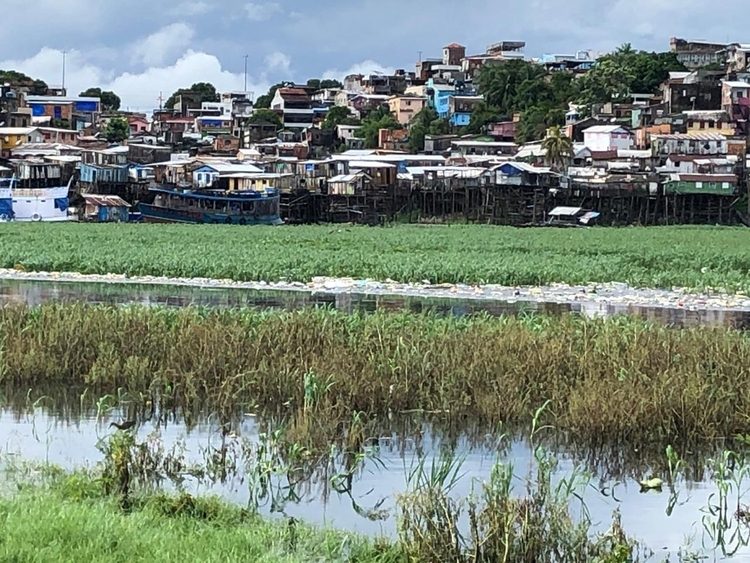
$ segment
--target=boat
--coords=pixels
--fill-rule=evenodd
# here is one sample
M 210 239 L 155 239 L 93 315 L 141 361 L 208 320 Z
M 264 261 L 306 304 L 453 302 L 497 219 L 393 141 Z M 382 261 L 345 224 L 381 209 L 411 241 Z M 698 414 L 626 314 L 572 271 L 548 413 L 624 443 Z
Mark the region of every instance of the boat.
M 17 177 L 0 179 L 0 222 L 6 222 L 11 220 L 25 222 L 58 222 L 75 220 L 76 218 L 68 213 L 70 188 L 73 181 L 72 177 L 66 186 L 36 187 L 24 187 Z
M 153 187 L 148 190 L 154 196 L 153 203 L 148 204 L 141 202 L 138 209 L 144 222 L 151 223 L 231 224 L 238 225 L 279 225 L 284 223 L 280 218 L 280 196 L 278 191 L 270 189 L 263 191 L 228 191 L 211 189 L 199 190 L 184 190 L 168 187 Z

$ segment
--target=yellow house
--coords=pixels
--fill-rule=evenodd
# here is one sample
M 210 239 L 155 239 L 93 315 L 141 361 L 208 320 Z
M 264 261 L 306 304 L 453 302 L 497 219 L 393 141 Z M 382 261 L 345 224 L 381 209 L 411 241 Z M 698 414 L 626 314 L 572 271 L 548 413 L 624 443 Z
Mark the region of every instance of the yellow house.
M 697 110 L 695 111 L 688 111 L 684 112 L 687 119 L 687 134 L 715 134 L 734 135 L 736 127 L 726 112 L 721 110 Z
M 8 156 L 12 150 L 26 144 L 33 143 L 41 143 L 45 142 L 44 135 L 36 128 L 0 127 L 0 153 L 4 156 Z
M 227 187 L 229 191 L 263 191 L 266 189 L 275 189 L 281 191 L 286 191 L 291 189 L 294 177 L 294 175 L 290 174 L 262 173 L 241 173 L 220 177 L 220 179 L 227 178 L 228 182 Z
M 389 108 L 391 113 L 398 122 L 402 125 L 408 125 L 421 110 L 427 105 L 428 100 L 425 96 L 409 95 L 392 95 L 388 100 Z

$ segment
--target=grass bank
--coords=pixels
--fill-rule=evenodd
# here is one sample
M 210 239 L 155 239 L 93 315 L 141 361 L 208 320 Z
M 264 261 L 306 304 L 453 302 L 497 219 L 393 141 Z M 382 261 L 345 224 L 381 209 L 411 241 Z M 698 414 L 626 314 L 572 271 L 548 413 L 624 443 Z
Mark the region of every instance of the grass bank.
M 19 265 L 30 271 L 69 271 L 93 274 L 111 273 L 179 277 L 205 277 L 251 281 L 307 281 L 316 276 L 351 277 L 416 283 L 426 279 L 434 283 L 491 283 L 507 285 L 537 285 L 555 282 L 580 283 L 617 281 L 643 287 L 722 287 L 731 291 L 750 290 L 750 230 L 739 228 L 681 227 L 604 229 L 519 229 L 475 225 L 429 227 L 409 225 L 380 228 L 333 226 L 268 227 L 238 228 L 222 226 L 38 224 L 6 224 L 0 230 L 0 267 L 9 268 Z
M 399 560 L 388 546 L 378 547 L 374 542 L 352 534 L 312 528 L 301 523 L 291 525 L 285 520 L 269 521 L 213 499 L 159 495 L 141 500 L 139 506 L 124 512 L 115 497 L 76 498 L 63 486 L 27 488 L 13 497 L 0 498 L 0 561 L 42 561 L 46 563 L 115 562 L 175 562 L 218 563 L 250 561 L 268 563 L 339 562 L 384 563 Z
M 415 410 L 434 411 L 454 418 L 522 424 L 546 401 L 556 427 L 584 438 L 660 443 L 750 433 L 750 338 L 743 332 L 723 328 L 671 329 L 629 319 L 589 320 L 573 317 L 444 318 L 405 314 L 350 315 L 322 309 L 285 312 L 171 310 L 56 304 L 37 308 L 7 307 L 0 309 L 0 376 L 4 384 L 23 389 L 63 385 L 87 386 L 99 393 L 116 393 L 120 388 L 143 397 L 159 397 L 160 402 L 187 405 L 207 401 L 216 406 L 277 407 L 285 404 L 291 413 L 316 408 L 324 419 L 351 418 L 352 411 L 375 415 Z

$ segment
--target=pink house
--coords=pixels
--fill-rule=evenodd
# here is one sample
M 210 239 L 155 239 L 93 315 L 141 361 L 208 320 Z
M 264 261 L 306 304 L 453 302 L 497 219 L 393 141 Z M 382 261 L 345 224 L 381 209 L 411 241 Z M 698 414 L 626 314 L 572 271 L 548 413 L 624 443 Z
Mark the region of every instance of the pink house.
M 131 117 L 128 119 L 130 130 L 130 134 L 133 135 L 149 131 L 149 123 L 147 119 L 140 117 Z

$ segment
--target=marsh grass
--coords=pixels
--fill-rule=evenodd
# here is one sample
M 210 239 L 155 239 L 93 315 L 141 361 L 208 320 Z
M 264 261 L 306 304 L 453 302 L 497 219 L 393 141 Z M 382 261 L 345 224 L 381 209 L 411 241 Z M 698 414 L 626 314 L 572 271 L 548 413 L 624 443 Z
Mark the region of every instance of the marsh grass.
M 280 408 L 303 413 L 296 425 L 304 435 L 313 415 L 322 420 L 348 420 L 356 411 L 374 417 L 405 412 L 435 412 L 456 422 L 467 418 L 488 423 L 526 423 L 540 404 L 550 401 L 546 419 L 575 438 L 640 444 L 684 442 L 750 433 L 750 387 L 746 384 L 750 367 L 750 340 L 743 332 L 724 328 L 672 329 L 629 319 L 589 320 L 574 317 L 484 318 L 451 319 L 407 314 L 348 315 L 325 309 L 264 313 L 245 310 L 177 310 L 56 304 L 37 308 L 7 307 L 0 309 L 1 372 L 6 386 L 32 388 L 40 385 L 90 387 L 97 395 L 121 393 L 163 409 L 182 407 L 186 413 L 208 402 L 219 410 Z

